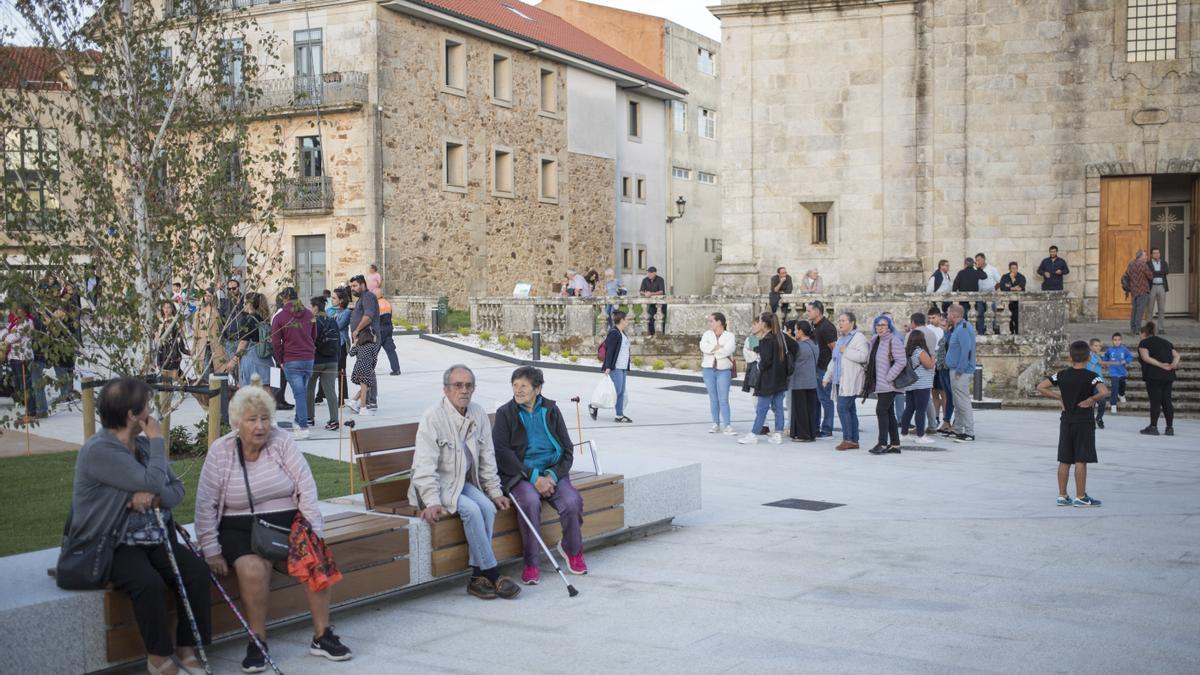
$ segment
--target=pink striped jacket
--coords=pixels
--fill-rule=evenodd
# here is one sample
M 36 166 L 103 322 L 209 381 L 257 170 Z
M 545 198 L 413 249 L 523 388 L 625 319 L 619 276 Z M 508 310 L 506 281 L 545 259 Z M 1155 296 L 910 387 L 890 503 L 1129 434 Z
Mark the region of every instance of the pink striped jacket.
M 217 530 L 225 509 L 226 488 L 234 478 L 242 480 L 240 467 L 237 457 L 237 432 L 233 431 L 218 439 L 209 449 L 200 476 L 195 501 L 195 532 L 206 559 L 221 553 Z M 262 451 L 265 455 L 259 460 L 268 459 L 277 462 L 296 486 L 295 499 L 296 507 L 310 523 L 316 536 L 323 537 L 323 520 L 318 501 L 316 485 L 309 466 L 289 433 L 275 426 L 271 432 Z

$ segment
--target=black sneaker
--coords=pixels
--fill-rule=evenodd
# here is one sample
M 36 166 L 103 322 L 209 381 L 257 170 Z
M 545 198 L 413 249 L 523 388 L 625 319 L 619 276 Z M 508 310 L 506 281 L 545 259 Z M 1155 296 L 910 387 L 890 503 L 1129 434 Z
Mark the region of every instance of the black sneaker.
M 1096 427 L 1100 429 L 1104 429 L 1105 427 L 1103 420 L 1104 419 L 1097 419 L 1096 422 Z
M 396 371 L 391 372 L 390 371 L 389 376 L 397 376 L 401 375 L 401 371 L 400 370 L 396 370 Z
M 592 420 L 597 420 L 598 414 L 598 408 L 588 405 L 589 413 Z
M 879 455 L 884 454 L 887 450 L 887 446 L 880 444 L 875 445 L 867 451 L 872 454 Z
M 332 626 L 328 626 L 322 635 L 314 638 L 310 644 L 310 654 L 317 656 L 322 656 L 333 661 L 342 661 L 349 660 L 352 656 L 351 650 L 342 644 L 339 637 L 333 633 Z
M 335 420 L 331 420 L 326 424 L 324 428 L 330 431 L 335 431 L 339 429 L 339 423 Z
M 626 416 L 622 415 L 622 416 L 614 418 L 614 422 L 621 423 L 632 423 L 632 420 Z
M 901 454 L 902 450 L 900 445 L 892 445 L 885 448 L 884 454 Z
M 954 435 L 955 442 L 964 443 L 970 442 L 974 442 L 976 439 L 974 435 L 962 433 L 959 433 Z
M 241 671 L 247 673 L 253 673 L 264 672 L 266 669 L 266 658 L 252 639 L 248 643 L 246 651 L 246 655 L 241 664 Z M 262 646 L 267 647 L 265 640 Z
M 1165 435 L 1168 436 L 1174 436 L 1174 432 L 1173 427 L 1168 426 L 1165 430 Z
M 1148 435 L 1155 436 L 1160 435 L 1159 432 L 1155 426 L 1149 426 L 1142 429 L 1139 433 L 1144 435 Z
M 293 404 L 283 403 L 277 403 L 277 411 L 287 411 L 294 410 L 295 406 Z

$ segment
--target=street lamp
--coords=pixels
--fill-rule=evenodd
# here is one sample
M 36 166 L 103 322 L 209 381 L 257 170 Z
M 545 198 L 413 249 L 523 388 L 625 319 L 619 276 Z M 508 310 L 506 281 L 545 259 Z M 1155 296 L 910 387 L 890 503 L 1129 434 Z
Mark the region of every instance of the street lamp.
M 683 217 L 685 213 L 686 204 L 686 200 L 684 197 L 680 196 L 675 203 L 677 210 L 677 216 L 667 216 L 666 221 L 668 223 L 672 223 L 676 220 Z

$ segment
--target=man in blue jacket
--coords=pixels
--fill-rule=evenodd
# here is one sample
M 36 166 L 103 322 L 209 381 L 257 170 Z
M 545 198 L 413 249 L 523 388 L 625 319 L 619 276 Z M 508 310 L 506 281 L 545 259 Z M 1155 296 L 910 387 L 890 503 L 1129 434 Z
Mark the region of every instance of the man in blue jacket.
M 945 361 L 950 377 L 954 410 L 953 423 L 954 439 L 958 442 L 971 442 L 975 440 L 970 390 L 976 366 L 976 332 L 963 318 L 963 312 L 960 305 L 952 305 L 947 312 L 947 317 L 953 328 L 948 343 Z
M 1042 291 L 1061 291 L 1064 287 L 1064 277 L 1070 273 L 1067 263 L 1062 259 L 1058 257 L 1058 247 L 1051 245 L 1048 250 L 1049 255 L 1040 264 L 1037 270 L 1038 275 L 1042 278 Z

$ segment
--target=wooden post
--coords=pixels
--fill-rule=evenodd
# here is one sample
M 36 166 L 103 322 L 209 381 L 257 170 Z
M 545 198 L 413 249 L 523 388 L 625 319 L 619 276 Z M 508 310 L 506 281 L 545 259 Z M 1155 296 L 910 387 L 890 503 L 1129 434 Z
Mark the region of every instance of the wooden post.
M 208 400 L 208 436 L 207 441 L 210 448 L 220 436 L 221 424 L 221 407 L 222 395 L 213 395 L 210 393 Z M 210 391 L 216 389 L 220 389 L 224 380 L 220 377 L 216 376 L 210 376 L 208 382 Z
M 170 409 L 172 393 L 168 391 L 160 391 L 158 395 L 158 405 L 160 413 L 163 436 L 165 442 L 166 454 L 169 459 L 171 450 L 170 425 Z M 168 385 L 173 383 L 170 378 L 167 378 L 163 381 Z
M 96 430 L 95 409 L 95 388 L 88 385 L 95 379 L 89 376 L 84 376 L 82 379 L 83 386 L 82 393 L 82 410 L 84 439 L 85 441 L 93 436 Z

